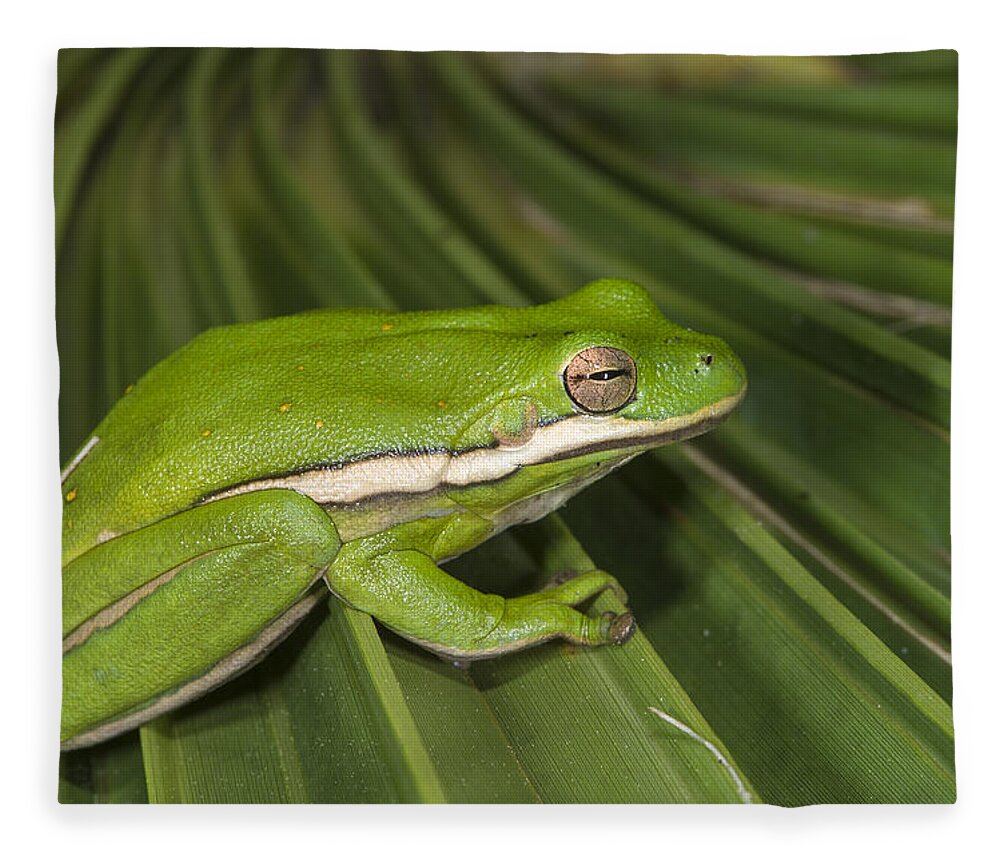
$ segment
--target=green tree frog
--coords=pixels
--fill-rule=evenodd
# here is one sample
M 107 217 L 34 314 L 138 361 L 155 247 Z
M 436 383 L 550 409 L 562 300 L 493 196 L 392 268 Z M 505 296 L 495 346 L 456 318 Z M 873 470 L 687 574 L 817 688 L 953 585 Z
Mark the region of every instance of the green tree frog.
M 632 614 L 593 616 L 576 608 L 605 589 L 621 590 L 611 575 L 596 569 L 561 578 L 537 593 L 511 598 L 481 592 L 445 573 L 439 565 L 511 526 L 541 518 L 591 483 L 645 450 L 699 434 L 718 424 L 743 398 L 745 369 L 724 342 L 668 322 L 639 284 L 605 278 L 551 303 L 520 309 L 496 306 L 440 311 L 324 310 L 208 330 L 154 367 L 117 403 L 63 471 L 63 749 L 100 742 L 202 695 L 261 659 L 329 592 L 411 641 L 454 660 L 494 657 L 556 638 L 583 645 L 622 644 L 636 627 Z

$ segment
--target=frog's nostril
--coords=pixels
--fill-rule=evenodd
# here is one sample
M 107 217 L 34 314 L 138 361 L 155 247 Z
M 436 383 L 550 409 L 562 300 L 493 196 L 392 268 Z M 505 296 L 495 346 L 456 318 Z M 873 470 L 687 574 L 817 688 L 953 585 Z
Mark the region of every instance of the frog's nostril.
M 707 354 L 702 357 L 703 363 L 707 366 L 711 366 L 715 357 L 711 354 Z

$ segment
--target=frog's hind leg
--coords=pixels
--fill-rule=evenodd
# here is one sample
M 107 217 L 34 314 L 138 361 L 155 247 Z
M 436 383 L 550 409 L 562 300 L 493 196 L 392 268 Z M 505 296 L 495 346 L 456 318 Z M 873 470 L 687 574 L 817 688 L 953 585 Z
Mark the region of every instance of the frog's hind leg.
M 625 593 L 609 573 L 593 570 L 533 594 L 512 598 L 480 592 L 443 572 L 428 555 L 416 550 L 395 550 L 372 556 L 351 557 L 349 550 L 338 557 L 326 575 L 333 592 L 356 608 L 369 613 L 401 635 L 438 654 L 462 661 L 498 656 L 556 638 L 582 645 L 624 644 L 636 629 L 631 613 L 590 616 L 574 608 L 609 588 L 623 598 Z
M 309 498 L 289 490 L 271 489 L 225 498 L 195 507 L 100 544 L 69 563 L 64 570 L 63 745 L 64 750 L 99 742 L 143 723 L 205 693 L 252 665 L 274 647 L 325 595 L 325 589 L 315 587 L 342 544 L 329 516 Z

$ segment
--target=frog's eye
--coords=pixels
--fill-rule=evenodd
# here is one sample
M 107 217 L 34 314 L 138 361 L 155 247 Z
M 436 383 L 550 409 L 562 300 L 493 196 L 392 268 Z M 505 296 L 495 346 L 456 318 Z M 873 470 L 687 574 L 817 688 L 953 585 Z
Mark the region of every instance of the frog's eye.
M 563 374 L 565 388 L 573 403 L 582 411 L 599 414 L 617 411 L 633 400 L 636 384 L 636 366 L 631 356 L 622 350 L 610 347 L 598 346 L 586 348 L 571 358 Z

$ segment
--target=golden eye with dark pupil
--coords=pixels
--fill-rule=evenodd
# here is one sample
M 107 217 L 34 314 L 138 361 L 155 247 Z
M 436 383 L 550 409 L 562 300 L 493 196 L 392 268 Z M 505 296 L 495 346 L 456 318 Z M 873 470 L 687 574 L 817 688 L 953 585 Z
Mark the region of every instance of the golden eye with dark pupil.
M 575 405 L 583 411 L 596 414 L 617 411 L 629 403 L 634 397 L 636 382 L 636 366 L 630 355 L 622 350 L 610 347 L 598 346 L 585 349 L 575 355 L 568 364 L 564 372 L 564 385 L 569 396 Z

